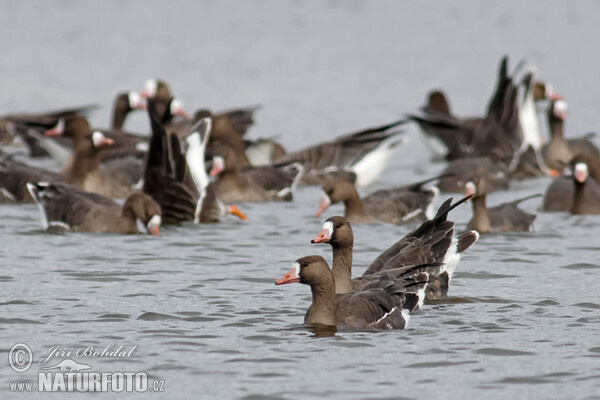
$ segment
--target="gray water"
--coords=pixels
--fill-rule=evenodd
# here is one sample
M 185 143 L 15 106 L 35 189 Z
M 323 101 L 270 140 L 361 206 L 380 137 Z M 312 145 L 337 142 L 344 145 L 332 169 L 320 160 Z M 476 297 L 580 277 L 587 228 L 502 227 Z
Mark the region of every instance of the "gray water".
M 4 361 L 0 365 L 0 398 L 27 398 L 33 395 L 10 393 L 9 382 L 37 380 L 40 364 L 53 346 L 72 348 L 136 347 L 129 358 L 71 357 L 97 371 L 147 372 L 150 378 L 165 381 L 165 398 L 461 398 L 591 399 L 600 397 L 599 297 L 600 275 L 598 227 L 600 217 L 538 213 L 534 232 L 484 236 L 463 257 L 452 282 L 449 302 L 427 306 L 412 318 L 408 330 L 381 332 L 338 332 L 334 337 L 319 337 L 301 325 L 311 291 L 304 285 L 273 286 L 298 257 L 317 253 L 330 260 L 329 247 L 310 245 L 323 220 L 314 217 L 320 195 L 318 188 L 301 188 L 292 204 L 242 204 L 250 222 L 226 218 L 218 225 L 164 227 L 161 237 L 86 234 L 51 234 L 41 231 L 37 209 L 34 205 L 0 206 L 0 341 Z M 0 1 L 0 112 L 43 110 L 95 102 L 103 107 L 91 117 L 95 126 L 108 126 L 111 100 L 119 90 L 140 89 L 147 77 L 162 77 L 190 110 L 206 106 L 216 109 L 263 103 L 250 137 L 277 135 L 288 150 L 367 126 L 388 122 L 420 106 L 431 87 L 443 87 L 458 115 L 481 115 L 492 91 L 499 57 L 509 53 L 513 65 L 524 56 L 570 103 L 567 135 L 598 130 L 599 57 L 595 47 L 600 37 L 600 2 L 513 1 L 487 3 L 326 1 L 163 2 L 142 2 Z M 362 193 L 433 176 L 444 168 L 431 162 L 415 128 L 407 127 L 408 139 L 379 180 Z M 375 223 L 355 226 L 355 275 L 359 275 L 374 257 L 414 227 Z M 513 184 L 510 191 L 490 195 L 489 205 L 543 191 L 550 179 L 542 178 Z M 12 370 L 5 358 L 15 343 L 29 344 L 35 357 L 32 367 L 21 375 Z M 466 205 L 450 214 L 460 232 L 471 215 Z M 148 131 L 147 117 L 138 114 L 126 123 L 129 130 Z M 521 206 L 534 213 L 539 205 L 539 198 Z M 342 213 L 342 208 L 334 205 L 326 216 Z M 53 357 L 45 365 L 53 365 L 66 357 Z M 110 393 L 107 398 L 130 397 L 124 393 Z M 54 396 L 36 393 L 37 399 Z

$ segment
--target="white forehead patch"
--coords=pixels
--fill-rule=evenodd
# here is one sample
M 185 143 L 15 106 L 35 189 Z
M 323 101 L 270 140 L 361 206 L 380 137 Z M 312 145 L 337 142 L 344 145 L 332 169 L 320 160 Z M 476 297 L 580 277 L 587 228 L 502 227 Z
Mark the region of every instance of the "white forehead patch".
M 465 184 L 465 189 L 471 193 L 476 193 L 476 185 L 472 182 L 470 181 Z
M 332 237 L 333 231 L 334 229 L 333 222 L 329 221 L 327 221 L 322 225 L 322 229 L 325 230 L 327 230 L 329 232 L 329 236 Z
M 213 162 L 214 164 L 219 170 L 223 170 L 225 167 L 225 162 L 222 156 L 216 156 L 213 158 Z
M 577 163 L 574 169 L 576 174 L 584 174 L 587 178 L 588 172 L 588 168 L 587 164 L 583 163 Z
M 160 226 L 162 221 L 162 220 L 160 215 L 154 215 L 149 221 L 147 225 L 149 227 Z
M 554 111 L 553 109 L 554 114 L 566 114 L 567 110 L 567 105 L 566 101 L 562 100 L 556 100 L 554 104 Z
M 103 133 L 99 131 L 95 131 L 94 133 L 93 131 L 92 137 L 93 145 L 96 147 L 100 146 L 102 143 L 106 138 Z
M 175 115 L 179 113 L 183 110 L 183 107 L 181 101 L 177 99 L 173 99 L 173 100 L 170 107 L 171 114 Z
M 149 79 L 145 82 L 144 87 L 144 91 L 149 97 L 153 97 L 156 95 L 157 87 L 157 81 L 154 79 Z
M 295 271 L 295 278 L 299 278 L 300 270 L 300 264 L 297 262 L 295 262 L 292 267 Z
M 141 96 L 136 92 L 129 92 L 128 95 L 128 99 L 130 108 L 134 109 L 142 107 L 144 104 L 144 102 Z

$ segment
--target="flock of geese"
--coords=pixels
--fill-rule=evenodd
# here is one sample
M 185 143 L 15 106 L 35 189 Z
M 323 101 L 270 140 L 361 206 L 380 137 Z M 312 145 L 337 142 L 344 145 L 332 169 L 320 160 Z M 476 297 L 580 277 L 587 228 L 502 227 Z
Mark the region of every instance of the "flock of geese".
M 119 93 L 114 102 L 111 127 L 102 129 L 90 126 L 86 116 L 95 106 L 86 106 L 40 114 L 13 114 L 0 117 L 0 203 L 37 203 L 44 229 L 80 232 L 146 233 L 159 236 L 161 225 L 192 221 L 196 223 L 215 223 L 230 214 L 246 221 L 247 217 L 236 204 L 248 202 L 292 201 L 298 186 L 322 185 L 323 193 L 316 216 L 321 216 L 331 204 L 344 203 L 345 215 L 328 218 L 312 243 L 329 243 L 333 254 L 332 269 L 321 256 L 302 257 L 276 285 L 300 282 L 311 286 L 313 301 L 305 316 L 305 323 L 320 326 L 348 326 L 361 329 L 404 329 L 411 313 L 423 306 L 424 302 L 444 299 L 461 254 L 476 242 L 481 233 L 531 231 L 535 216 L 520 209 L 518 203 L 541 195 L 536 194 L 487 208 L 486 198 L 495 191 L 509 188 L 510 181 L 549 175 L 556 177 L 544 195 L 541 210 L 548 212 L 562 211 L 578 214 L 600 214 L 600 153 L 588 138 L 566 139 L 563 132 L 567 109 L 566 102 L 549 84 L 535 79 L 532 71 L 521 73 L 522 63 L 510 74 L 506 56 L 500 62 L 496 86 L 484 116 L 464 119 L 452 115 L 445 93 L 433 90 L 418 113 L 408 114 L 405 119 L 343 136 L 293 152 L 286 152 L 282 145 L 271 139 L 250 140 L 245 137 L 258 106 L 218 113 L 203 108 L 189 115 L 164 81 L 149 79 L 141 92 Z M 445 170 L 433 178 L 403 186 L 380 190 L 361 198 L 355 186 L 366 186 L 376 180 L 404 140 L 400 128 L 411 121 L 417 124 L 435 159 L 447 162 Z M 397 224 L 412 220 L 422 221 L 420 225 L 376 258 L 361 277 L 352 278 L 353 234 L 351 225 L 375 220 Z M 19 161 L 6 150 L 18 145 L 27 148 L 31 157 L 52 157 L 62 168 L 56 171 L 36 168 Z M 135 110 L 147 110 L 152 131 L 148 137 L 122 130 L 127 116 Z M 448 213 L 466 201 L 472 204 L 473 214 L 466 233 L 456 234 Z M 453 204 L 450 198 L 436 210 L 434 205 L 439 191 L 466 194 Z M 545 106 L 550 138 L 544 139 L 537 109 Z

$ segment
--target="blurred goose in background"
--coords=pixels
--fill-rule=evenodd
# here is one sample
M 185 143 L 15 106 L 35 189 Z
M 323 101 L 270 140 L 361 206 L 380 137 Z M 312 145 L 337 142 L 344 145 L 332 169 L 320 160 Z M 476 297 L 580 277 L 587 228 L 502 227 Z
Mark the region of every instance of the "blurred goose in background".
M 587 167 L 587 174 L 590 179 L 586 179 L 586 190 L 583 191 L 583 197 L 580 201 L 585 204 L 594 202 L 595 194 L 600 185 L 600 161 L 587 155 L 579 154 L 573 158 L 570 162 L 562 167 L 563 174 L 552 181 L 545 193 L 542 209 L 547 212 L 570 212 L 573 207 L 575 184 L 573 178 L 573 166 L 579 163 L 584 163 Z
M 92 131 L 86 118 L 76 115 L 61 120 L 63 123 L 51 130 L 46 131 L 46 135 L 63 135 L 73 141 L 73 156 L 68 176 L 69 183 L 89 191 L 113 198 L 123 198 L 130 194 L 139 183 L 143 175 L 144 162 L 134 157 L 115 158 L 100 164 L 99 151 L 102 147 L 113 145 L 114 140 L 105 136 L 99 131 Z
M 439 192 L 436 187 L 424 188 L 423 185 L 441 178 L 441 176 L 428 179 L 404 186 L 390 189 L 379 190 L 361 199 L 354 185 L 346 181 L 340 180 L 331 180 L 323 185 L 323 195 L 316 216 L 318 217 L 332 204 L 343 202 L 345 208 L 344 217 L 352 223 L 375 221 L 380 221 L 398 224 L 417 218 L 428 219 L 434 216 L 433 204 Z
M 139 232 L 158 235 L 161 223 L 161 213 L 160 208 L 156 202 L 143 193 L 133 193 L 126 200 L 122 207 L 110 199 L 100 195 L 92 193 L 65 184 L 39 182 L 39 183 L 27 183 L 28 190 L 40 209 L 43 229 L 57 229 L 78 232 L 110 232 L 124 234 L 131 234 Z
M 476 242 L 479 236 L 475 231 L 466 232 L 457 238 L 454 237 L 454 222 L 447 220 L 447 213 L 471 197 L 467 197 L 451 205 L 452 199 L 447 200 L 439 209 L 435 217 L 422 223 L 419 227 L 409 233 L 377 257 L 366 270 L 361 277 L 352 279 L 352 264 L 354 239 L 350 223 L 344 217 L 333 217 L 326 220 L 319 235 L 310 243 L 327 243 L 331 245 L 333 254 L 333 272 L 335 279 L 337 293 L 344 293 L 357 290 L 369 284 L 372 279 L 368 276 L 385 271 L 394 276 L 403 276 L 405 270 L 424 265 L 439 265 L 443 267 L 430 277 L 426 293 L 427 299 L 431 301 L 446 298 L 450 281 L 463 252 Z
M 440 180 L 439 189 L 445 192 L 464 192 L 464 183 L 481 178 L 489 182 L 490 190 L 507 187 L 509 177 L 517 163 L 523 143 L 523 137 L 521 133 L 517 100 L 517 87 L 508 73 L 507 57 L 503 57 L 500 64 L 497 86 L 489 104 L 486 117 L 478 126 L 474 135 L 471 152 L 468 157 L 451 161 L 443 173 L 448 175 Z
M 241 168 L 237 163 L 237 159 L 232 148 L 225 146 L 220 146 L 211 150 L 213 157 L 213 166 L 209 174 L 217 179 L 215 183 L 217 197 L 226 203 L 247 202 L 292 201 L 294 192 L 303 174 L 303 167 L 298 163 L 277 167 L 273 166 L 245 167 Z
M 305 168 L 305 174 L 302 183 L 306 185 L 322 185 L 330 174 L 334 174 L 339 178 L 346 179 L 347 176 L 352 180 L 352 175 L 356 176 L 355 181 L 358 186 L 366 186 L 372 183 L 383 171 L 392 155 L 399 146 L 404 143 L 404 139 L 400 136 L 401 131 L 393 129 L 407 121 L 403 120 L 339 137 L 335 140 L 308 147 L 301 150 L 286 154 L 275 161 L 276 166 L 294 163 L 299 163 Z
M 146 102 L 139 93 L 131 91 L 118 94 L 113 103 L 110 129 L 115 130 L 122 130 L 127 116 L 133 111 L 146 109 Z
M 8 143 L 18 136 L 22 140 L 24 145 L 28 148 L 30 157 L 44 157 L 49 156 L 48 151 L 37 143 L 37 138 L 33 137 L 29 134 L 33 129 L 34 132 L 43 131 L 56 125 L 60 119 L 70 115 L 86 115 L 99 106 L 96 105 L 86 105 L 84 106 L 42 113 L 22 113 L 5 115 L 0 117 L 0 143 Z M 67 144 L 69 140 L 65 140 L 63 145 Z
M 341 294 L 336 294 L 334 275 L 324 259 L 319 256 L 308 256 L 296 260 L 290 272 L 276 282 L 276 285 L 288 284 L 297 282 L 310 285 L 312 293 L 312 303 L 305 315 L 304 324 L 311 325 L 334 326 L 344 326 L 369 330 L 398 329 L 404 329 L 410 318 L 409 314 L 422 302 L 423 290 L 407 292 L 406 287 L 391 280 L 387 280 L 387 285 L 383 288 L 375 288 Z M 412 285 L 424 288 L 427 284 L 427 274 L 420 274 L 421 280 L 416 280 Z
M 225 206 L 216 196 L 214 184 L 209 182 L 204 163 L 206 146 L 211 130 L 211 119 L 203 119 L 194 127 L 194 131 L 186 138 L 187 152 L 183 153 L 178 135 L 172 134 L 168 135 L 157 112 L 154 100 L 149 100 L 148 111 L 152 128 L 152 135 L 145 168 L 143 191 L 154 199 L 161 207 L 165 223 L 176 223 L 184 221 L 193 221 L 197 223 L 218 222 L 221 217 L 229 213 L 237 216 L 242 219 L 248 219 L 236 206 Z
M 67 178 L 63 175 L 39 168 L 29 166 L 13 159 L 6 155 L 0 157 L 0 203 L 33 203 L 34 201 L 29 192 L 27 186 L 27 182 L 32 182 L 51 181 L 55 182 L 66 181 Z
M 588 164 L 582 161 L 574 160 L 571 165 L 573 170 L 572 177 L 574 185 L 574 190 L 572 203 L 570 211 L 573 214 L 579 215 L 588 214 L 600 214 L 600 187 L 594 180 L 590 179 Z
M 564 134 L 564 123 L 567 117 L 567 104 L 565 100 L 553 100 L 549 105 L 547 113 L 551 139 L 542 149 L 543 158 L 547 167 L 560 172 L 571 160 L 576 154 L 583 154 L 595 159 L 600 159 L 599 152 L 592 142 L 585 138 L 565 139 Z
M 432 153 L 435 160 L 451 160 L 467 156 L 471 151 L 471 145 L 476 129 L 483 119 L 482 117 L 460 118 L 454 116 L 451 112 L 447 97 L 443 91 L 436 90 L 429 93 L 427 97 L 427 104 L 421 108 L 422 115 L 408 114 L 406 118 L 418 124 L 423 134 L 421 136 L 425 144 Z
M 533 231 L 533 223 L 536 218 L 536 214 L 530 214 L 517 207 L 520 202 L 541 196 L 541 194 L 536 194 L 488 208 L 486 204 L 487 192 L 484 182 L 478 181 L 477 183 L 471 182 L 467 182 L 465 186 L 466 190 L 466 195 L 473 195 L 472 200 L 473 216 L 467 225 L 469 229 L 475 230 L 481 234 L 493 232 L 522 232 Z

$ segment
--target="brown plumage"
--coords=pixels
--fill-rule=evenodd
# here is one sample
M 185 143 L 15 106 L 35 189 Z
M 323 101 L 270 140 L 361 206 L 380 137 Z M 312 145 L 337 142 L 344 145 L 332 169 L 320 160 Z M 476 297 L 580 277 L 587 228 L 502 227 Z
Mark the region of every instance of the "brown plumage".
M 103 196 L 64 184 L 41 183 L 28 183 L 28 189 L 41 210 L 43 229 L 64 229 L 76 232 L 111 232 L 125 234 L 130 234 L 138 232 L 138 220 L 142 223 L 149 234 L 158 235 L 161 221 L 161 213 L 160 208 L 156 202 L 143 193 L 134 193 L 129 196 L 122 207 L 110 199 Z
M 323 185 L 323 195 L 316 216 L 318 217 L 332 204 L 343 202 L 345 207 L 344 217 L 352 223 L 375 221 L 389 222 L 399 224 L 417 218 L 425 219 L 434 215 L 426 215 L 431 212 L 430 206 L 437 193 L 437 188 L 424 188 L 423 185 L 440 178 L 440 176 L 397 188 L 379 190 L 361 199 L 355 187 L 349 182 L 337 180 L 331 180 Z
M 27 182 L 54 181 L 65 181 L 67 177 L 44 169 L 32 167 L 12 159 L 8 156 L 4 156 L 0 158 L 0 203 L 33 203 L 34 201 L 27 188 Z
M 310 285 L 312 293 L 312 303 L 305 315 L 304 323 L 312 325 L 343 326 L 369 330 L 394 329 L 404 329 L 409 319 L 409 312 L 415 309 L 420 302 L 418 291 L 407 292 L 405 287 L 396 284 L 392 279 L 382 288 L 376 288 L 341 294 L 336 294 L 334 277 L 325 260 L 319 256 L 308 256 L 297 259 L 291 271 L 275 283 L 278 285 L 297 282 Z M 428 281 L 416 281 L 414 285 L 424 287 Z M 426 279 L 427 275 L 423 274 L 422 278 Z
M 553 100 L 549 105 L 547 113 L 551 139 L 542 149 L 542 154 L 547 167 L 561 172 L 564 167 L 575 155 L 580 154 L 586 155 L 594 159 L 600 158 L 598 149 L 594 146 L 592 142 L 584 138 L 569 139 L 565 139 L 564 134 L 564 125 L 567 115 L 567 103 L 563 100 Z
M 574 189 L 573 200 L 570 211 L 573 214 L 579 215 L 590 214 L 600 214 L 600 186 L 597 185 L 595 180 L 589 179 L 589 173 L 588 166 L 585 162 L 579 161 L 572 162 L 571 164 L 572 172 L 572 177 L 575 187 Z
M 482 117 L 466 118 L 458 118 L 451 114 L 450 107 L 446 95 L 440 90 L 429 92 L 427 104 L 421 108 L 423 112 L 423 115 L 409 114 L 408 118 L 417 123 L 422 130 L 423 134 L 431 138 L 430 140 L 441 142 L 445 148 L 446 152 L 444 159 L 449 160 L 465 157 L 472 151 L 471 146 L 476 129 L 483 119 Z
M 572 169 L 574 165 L 581 162 L 587 164 L 589 177 L 586 184 L 586 188 L 582 193 L 582 197 L 580 201 L 583 203 L 593 203 L 597 192 L 600 192 L 600 161 L 587 155 L 579 154 L 572 159 L 568 165 L 563 165 L 560 169 L 566 169 L 566 173 L 554 179 L 545 192 L 542 210 L 549 212 L 569 212 L 572 210 L 575 186 L 572 176 Z
M 303 166 L 305 172 L 302 181 L 303 185 L 323 185 L 331 172 L 341 173 L 346 180 L 355 181 L 360 186 L 368 185 L 378 174 L 364 178 L 356 168 L 362 161 L 377 151 L 386 155 L 378 157 L 378 166 L 381 171 L 387 162 L 387 158 L 396 147 L 403 143 L 400 133 L 396 128 L 407 121 L 401 120 L 392 123 L 341 136 L 333 140 L 305 148 L 285 155 L 275 160 L 276 165 L 285 165 L 293 163 L 298 163 Z M 369 168 L 369 173 L 376 169 L 374 165 Z
M 477 181 L 477 183 L 469 182 L 465 185 L 466 189 L 467 195 L 473 194 L 472 200 L 473 216 L 468 224 L 468 228 L 475 230 L 481 234 L 493 232 L 520 232 L 533 230 L 533 223 L 536 218 L 536 215 L 528 213 L 518 208 L 518 204 L 529 199 L 542 196 L 540 194 L 536 194 L 488 208 L 486 202 L 488 192 L 485 187 L 485 182 L 481 181 Z
M 213 158 L 213 167 L 210 175 L 218 177 L 215 184 L 217 197 L 226 203 L 245 202 L 291 201 L 296 187 L 302 176 L 303 168 L 297 164 L 282 167 L 266 166 L 241 168 L 237 163 L 237 159 L 232 149 L 226 146 L 221 146 L 212 150 Z
M 422 265 L 444 265 L 430 280 L 427 290 L 427 299 L 432 300 L 446 297 L 450 279 L 460 259 L 460 253 L 465 250 L 477 240 L 478 234 L 474 232 L 469 232 L 454 240 L 454 222 L 447 220 L 447 213 L 470 197 L 466 197 L 452 206 L 450 198 L 440 207 L 434 219 L 427 220 L 377 257 L 370 265 L 361 278 L 351 279 L 353 243 L 353 233 L 349 222 L 344 217 L 332 217 L 325 221 L 321 232 L 311 243 L 330 243 L 333 253 L 333 271 L 336 281 L 336 292 L 341 293 L 359 289 L 367 283 L 362 280 L 369 275 L 385 271 L 399 277 L 406 271 Z
M 63 119 L 64 123 L 51 131 L 46 132 L 51 135 L 63 135 L 73 140 L 73 158 L 68 176 L 69 183 L 89 191 L 113 198 L 118 197 L 125 197 L 133 191 L 135 186 L 141 179 L 143 172 L 143 161 L 133 157 L 123 157 L 115 158 L 100 164 L 99 149 L 105 146 L 114 144 L 113 140 L 104 136 L 100 131 L 93 132 L 86 118 L 81 116 L 73 116 Z
M 162 207 L 164 222 L 172 222 L 191 221 L 204 223 L 209 222 L 218 222 L 221 217 L 227 213 L 231 213 L 243 219 L 247 219 L 243 213 L 235 206 L 225 206 L 216 196 L 214 184 L 209 184 L 204 167 L 204 158 L 203 149 L 199 149 L 198 154 L 190 154 L 200 165 L 200 171 L 196 172 L 204 175 L 200 177 L 194 177 L 182 150 L 180 141 L 177 135 L 173 134 L 168 135 L 158 114 L 154 100 L 148 99 L 148 109 L 152 130 L 152 134 L 145 168 L 143 191 L 154 199 Z M 202 140 L 198 138 L 201 148 L 210 133 L 210 120 L 205 120 L 197 126 L 197 132 L 192 133 L 187 140 L 192 140 L 193 135 L 203 136 Z

